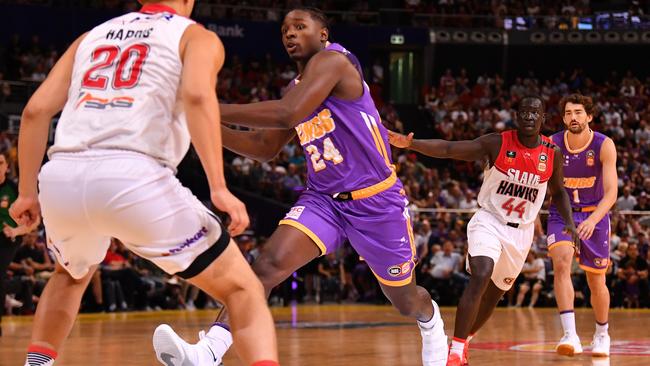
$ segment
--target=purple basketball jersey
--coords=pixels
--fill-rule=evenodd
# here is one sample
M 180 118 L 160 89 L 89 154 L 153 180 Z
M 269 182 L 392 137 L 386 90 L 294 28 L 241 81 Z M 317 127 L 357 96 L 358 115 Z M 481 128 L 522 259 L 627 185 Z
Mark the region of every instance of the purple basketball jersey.
M 597 206 L 604 195 L 602 171 L 602 165 L 600 159 L 600 152 L 602 144 L 607 137 L 599 132 L 593 132 L 592 138 L 589 144 L 585 147 L 579 150 L 570 150 L 567 145 L 566 136 L 571 132 L 563 131 L 555 134 L 551 137 L 554 143 L 560 147 L 562 153 L 564 177 L 564 186 L 570 198 L 571 203 L 574 208 L 579 208 L 593 206 Z M 556 209 L 553 205 L 552 209 Z
M 562 153 L 564 178 L 564 186 L 569 196 L 573 209 L 597 206 L 604 195 L 602 179 L 602 165 L 600 159 L 600 152 L 602 144 L 607 137 L 601 133 L 593 132 L 592 138 L 586 147 L 576 150 L 569 150 L 566 138 L 568 131 L 564 131 L 555 134 L 551 137 L 554 143 L 560 147 Z M 579 259 L 580 267 L 587 271 L 595 273 L 605 273 L 609 264 L 609 246 L 610 226 L 609 215 L 605 215 L 596 225 L 593 233 L 590 239 L 582 240 L 582 244 Z M 547 224 L 547 241 L 549 250 L 561 245 L 574 245 L 570 236 L 562 231 L 566 224 L 558 212 L 555 205 L 551 205 L 549 218 Z M 593 210 L 586 212 L 573 212 L 573 219 L 576 226 L 588 218 Z
M 322 193 L 332 194 L 340 192 L 348 192 L 368 187 L 380 182 L 390 176 L 392 164 L 387 132 L 381 123 L 380 117 L 372 99 L 367 84 L 363 82 L 363 95 L 354 100 L 341 100 L 330 95 L 311 115 L 295 128 L 301 145 L 308 160 L 308 175 L 307 188 Z M 339 44 L 333 43 L 322 51 L 338 52 L 346 56 L 357 69 L 363 81 L 362 70 L 358 59 L 351 53 Z M 295 79 L 295 83 L 301 82 Z
M 414 241 L 406 200 L 400 179 L 363 198 L 340 201 L 333 198 L 333 193 L 350 192 L 376 185 L 390 177 L 393 172 L 387 132 L 381 123 L 378 112 L 371 98 L 368 86 L 363 82 L 363 95 L 356 99 L 348 101 L 329 96 L 309 117 L 296 127 L 297 135 L 308 159 L 308 190 L 302 193 L 298 201 L 279 224 L 294 227 L 310 237 L 322 254 L 336 252 L 347 240 L 365 261 L 381 283 L 390 286 L 405 286 L 413 280 L 416 261 Z M 360 64 L 355 56 L 338 44 L 332 44 L 322 51 L 338 52 L 346 56 L 363 78 Z

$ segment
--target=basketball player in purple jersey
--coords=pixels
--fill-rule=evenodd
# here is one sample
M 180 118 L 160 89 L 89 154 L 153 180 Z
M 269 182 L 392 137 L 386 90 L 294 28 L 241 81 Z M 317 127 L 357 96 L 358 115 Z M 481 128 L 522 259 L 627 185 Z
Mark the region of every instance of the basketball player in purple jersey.
M 401 183 L 397 178 L 392 164 L 387 132 L 380 122 L 380 117 L 364 81 L 361 66 L 355 56 L 340 45 L 328 43 L 329 32 L 326 19 L 321 11 L 310 7 L 291 10 L 285 17 L 282 26 L 282 41 L 290 57 L 296 62 L 299 73 L 282 99 L 244 105 L 220 105 L 223 121 L 254 128 L 275 128 L 275 130 L 237 131 L 224 128 L 223 144 L 232 151 L 258 160 L 269 159 L 276 155 L 287 142 L 297 135 L 308 159 L 308 176 L 307 189 L 281 222 L 252 267 L 268 293 L 295 271 L 316 257 L 336 251 L 347 240 L 367 262 L 377 278 L 384 293 L 401 314 L 416 319 L 422 335 L 422 365 L 445 365 L 447 360 L 447 340 L 438 307 L 425 289 L 416 286 L 413 274 L 416 257 L 407 204 Z M 175 337 L 177 347 L 182 347 L 187 353 L 208 351 L 186 343 L 166 325 L 161 325 L 165 337 Z M 219 344 L 213 341 L 209 347 L 219 358 L 227 349 L 230 342 L 226 339 Z
M 565 222 L 558 213 L 555 203 L 551 204 L 548 222 L 547 240 L 554 269 L 554 287 L 564 335 L 555 349 L 558 354 L 569 356 L 582 353 L 582 347 L 575 328 L 574 303 L 574 291 L 571 279 L 571 262 L 576 251 L 580 266 L 586 272 L 588 285 L 591 291 L 591 300 L 596 322 L 596 329 L 592 345 L 592 356 L 609 357 L 610 339 L 608 332 L 608 314 L 610 297 L 606 282 L 606 271 L 609 265 L 609 248 L 610 226 L 609 211 L 616 201 L 617 193 L 616 150 L 613 141 L 604 135 L 589 129 L 589 123 L 593 120 L 594 106 L 591 98 L 577 94 L 573 94 L 563 98 L 558 105 L 567 129 L 552 136 L 553 142 L 561 148 L 564 170 L 564 186 L 571 199 L 574 219 L 583 245 L 576 246 L 573 240 L 561 231 Z

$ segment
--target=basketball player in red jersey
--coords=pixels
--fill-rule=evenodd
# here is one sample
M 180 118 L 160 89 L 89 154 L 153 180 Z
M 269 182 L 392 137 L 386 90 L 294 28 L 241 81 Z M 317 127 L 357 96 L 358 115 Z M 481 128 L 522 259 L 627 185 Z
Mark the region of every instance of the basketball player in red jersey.
M 437 158 L 450 158 L 468 161 L 485 160 L 489 163 L 478 199 L 481 208 L 472 218 L 468 226 L 468 268 L 472 276 L 459 302 L 455 324 L 455 329 L 447 365 L 459 366 L 467 363 L 467 340 L 469 335 L 475 333 L 487 321 L 502 295 L 510 289 L 521 270 L 533 240 L 534 222 L 543 203 L 548 185 L 561 215 L 567 223 L 564 230 L 578 240 L 568 195 L 563 188 L 562 156 L 558 147 L 547 137 L 540 135 L 540 128 L 545 119 L 545 105 L 541 97 L 531 96 L 521 99 L 517 114 L 517 129 L 483 136 L 471 141 L 413 140 L 413 133 L 407 136 L 390 132 L 390 143 L 396 147 L 412 149 L 425 155 Z

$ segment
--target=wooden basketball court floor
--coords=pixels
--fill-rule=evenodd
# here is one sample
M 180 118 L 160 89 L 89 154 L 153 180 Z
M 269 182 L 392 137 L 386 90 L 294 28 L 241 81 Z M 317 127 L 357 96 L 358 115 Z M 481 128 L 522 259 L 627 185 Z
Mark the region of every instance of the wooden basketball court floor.
M 390 306 L 345 305 L 306 305 L 272 309 L 277 324 L 281 364 L 285 366 L 341 366 L 345 365 L 380 366 L 420 366 L 420 334 L 414 323 L 402 317 Z M 554 345 L 561 335 L 559 319 L 554 309 L 525 309 L 497 309 L 492 318 L 472 342 L 469 363 L 474 366 L 507 365 L 545 365 L 562 366 L 585 365 L 599 366 L 618 365 L 633 366 L 650 365 L 650 310 L 611 310 L 610 331 L 613 344 L 611 357 L 607 359 L 591 358 L 588 353 L 572 358 L 558 356 L 553 351 Z M 57 361 L 57 365 L 77 366 L 98 365 L 158 365 L 153 352 L 151 336 L 154 329 L 161 321 L 171 324 L 187 339 L 197 341 L 198 331 L 212 322 L 216 311 L 165 311 L 149 312 L 81 315 L 78 320 Z M 22 366 L 31 328 L 31 317 L 6 317 L 3 321 L 3 335 L 0 339 L 0 366 Z M 576 312 L 578 330 L 584 346 L 590 343 L 594 328 L 591 310 L 583 309 Z M 448 337 L 452 332 L 455 308 L 442 308 Z M 225 366 L 241 366 L 231 350 L 224 360 Z

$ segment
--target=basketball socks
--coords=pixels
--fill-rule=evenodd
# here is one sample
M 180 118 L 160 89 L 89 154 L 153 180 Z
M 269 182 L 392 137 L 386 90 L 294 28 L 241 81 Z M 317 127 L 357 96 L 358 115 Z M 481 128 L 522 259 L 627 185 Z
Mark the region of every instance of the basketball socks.
M 456 338 L 458 337 L 453 337 L 452 340 L 450 351 L 451 354 L 457 354 L 462 360 L 462 358 L 466 344 L 466 339 Z
M 25 366 L 48 366 L 53 365 L 54 361 L 57 356 L 57 352 L 51 349 L 42 346 L 30 345 L 27 351 L 27 357 L 26 361 Z
M 231 332 L 230 328 L 227 324 L 219 322 L 214 322 L 211 327 L 207 334 L 207 336 L 209 336 L 213 338 L 220 338 L 224 334 L 224 330 L 229 333 Z
M 432 329 L 435 325 L 436 324 L 435 307 L 433 307 L 433 312 L 431 318 L 425 322 L 423 322 L 419 320 L 417 321 L 419 326 L 424 329 Z
M 602 323 L 596 322 L 596 335 L 603 334 L 608 334 L 608 322 Z
M 565 334 L 568 333 L 572 335 L 576 335 L 575 316 L 574 310 L 569 310 L 565 311 L 561 311 L 560 314 L 561 323 Z
M 233 340 L 228 325 L 222 323 L 214 322 L 207 333 L 201 332 L 200 335 L 201 340 L 199 342 L 196 346 L 204 348 L 205 352 L 188 353 L 188 356 L 201 358 L 198 360 L 192 360 L 193 364 L 206 365 L 211 365 L 219 362 L 232 344 Z

